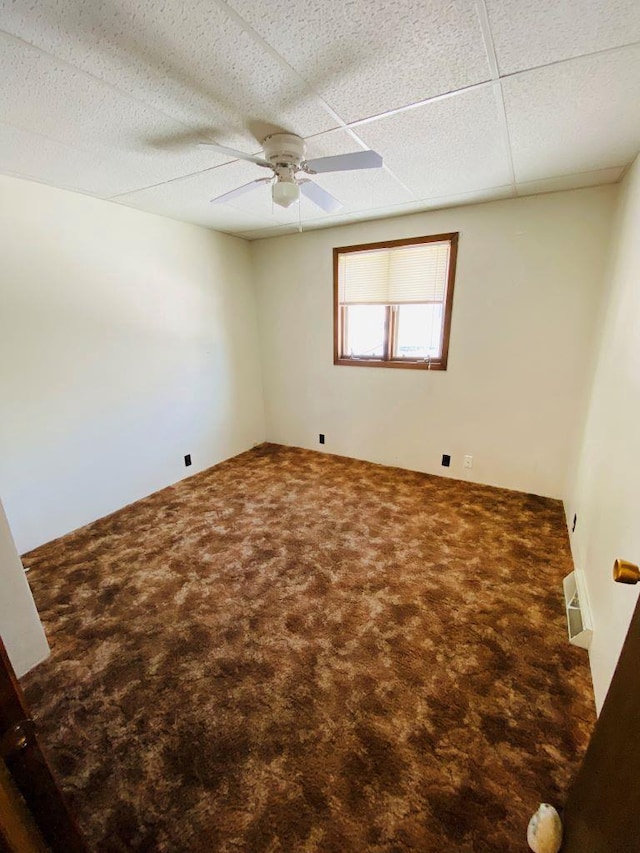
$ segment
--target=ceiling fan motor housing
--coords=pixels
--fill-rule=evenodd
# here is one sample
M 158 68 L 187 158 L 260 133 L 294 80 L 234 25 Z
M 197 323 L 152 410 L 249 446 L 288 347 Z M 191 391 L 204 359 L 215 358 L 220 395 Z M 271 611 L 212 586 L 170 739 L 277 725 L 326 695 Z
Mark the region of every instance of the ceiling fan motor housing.
M 297 171 L 305 159 L 305 140 L 295 134 L 279 133 L 266 137 L 263 142 L 263 147 L 265 159 L 269 161 L 275 168 L 282 167 L 286 170 Z

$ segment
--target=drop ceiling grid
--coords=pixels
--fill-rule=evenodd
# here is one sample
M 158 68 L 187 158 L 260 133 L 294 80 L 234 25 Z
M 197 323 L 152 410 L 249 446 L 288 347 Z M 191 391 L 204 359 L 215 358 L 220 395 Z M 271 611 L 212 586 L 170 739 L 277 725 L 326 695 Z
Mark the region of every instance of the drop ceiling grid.
M 199 0 L 186 4 L 178 0 L 169 0 L 160 7 L 153 4 L 132 4 L 122 0 L 107 4 L 79 5 L 78 0 L 42 0 L 32 7 L 1 0 L 2 28 L 79 69 L 112 85 L 124 94 L 141 101 L 191 128 L 205 126 L 223 133 L 226 125 L 238 124 L 238 102 L 243 101 L 248 111 L 268 112 L 276 94 L 284 99 L 279 105 L 287 116 L 286 101 L 301 96 L 300 81 L 283 62 L 266 53 L 248 31 L 231 18 L 224 4 Z M 335 122 L 319 104 L 313 104 L 313 117 L 298 114 L 304 135 L 331 128 Z M 246 86 L 240 91 L 238 82 L 252 85 Z M 296 109 L 288 117 L 295 122 Z M 213 80 L 224 81 L 217 88 Z
M 419 198 L 423 193 L 415 193 L 399 175 L 396 170 L 390 168 L 388 163 L 385 162 L 384 171 L 388 177 L 392 179 L 396 186 L 396 192 L 394 193 L 392 184 L 384 183 L 380 177 L 378 181 L 384 191 L 388 192 L 393 205 L 397 200 L 396 196 L 399 191 L 405 197 Z M 329 190 L 354 183 L 354 177 L 345 175 L 331 177 L 317 180 Z M 354 141 L 364 149 L 368 147 L 366 143 L 355 129 L 347 125 L 345 120 L 340 115 L 333 112 L 330 106 L 330 111 L 346 130 Z M 282 63 L 293 70 L 297 74 L 298 72 L 288 56 L 282 55 L 278 46 L 274 47 L 271 42 L 266 41 L 266 46 L 274 51 L 275 55 L 281 59 Z M 491 70 L 491 64 L 486 55 L 487 51 L 485 41 L 481 30 L 478 26 L 476 35 L 478 44 L 482 46 L 483 63 L 487 63 L 485 67 Z M 371 186 L 369 176 L 360 176 L 360 182 L 365 190 L 368 190 L 369 198 L 373 199 L 377 198 L 376 188 Z M 265 43 L 262 34 L 255 31 L 253 26 L 260 21 L 256 19 L 245 25 L 245 29 L 262 43 Z M 314 80 L 310 85 L 309 80 L 301 76 L 301 78 L 309 88 L 311 92 L 316 93 L 319 88 Z M 470 10 L 476 8 L 470 0 L 467 4 L 467 16 L 475 19 Z M 229 206 L 239 206 L 246 210 L 249 203 L 234 201 Z M 365 203 L 364 207 L 356 206 L 356 210 L 370 210 L 370 205 Z M 323 4 L 321 9 L 322 15 L 326 15 L 326 8 Z M 325 135 L 321 133 L 315 135 L 315 140 Z M 230 5 L 219 1 L 218 6 Z M 243 24 L 244 19 L 240 16 L 239 23 Z M 350 206 L 349 201 L 345 205 L 348 211 Z M 384 112 L 377 118 L 385 118 Z M 487 72 L 485 71 L 482 77 L 487 77 Z M 312 153 L 308 156 L 321 156 Z M 473 77 L 474 85 L 478 82 Z M 367 16 L 370 12 L 370 7 L 368 7 Z M 302 216 L 301 219 L 307 219 L 307 216 Z M 416 100 L 414 96 L 412 103 Z M 455 94 L 454 91 L 448 94 Z M 450 63 L 450 56 L 448 62 Z
M 392 170 L 413 189 L 419 199 L 477 190 L 511 183 L 511 175 L 504 149 L 499 111 L 492 87 L 472 90 L 449 99 L 432 102 L 410 113 L 401 113 L 364 126 L 361 130 L 363 138 L 372 149 L 383 151 Z
M 485 0 L 476 0 L 477 11 L 492 78 L 494 82 L 493 89 L 502 144 L 507 161 L 512 189 L 515 195 L 516 187 L 515 173 L 513 161 L 513 155 L 504 99 L 504 95 L 500 78 L 500 74 L 495 50 L 495 46 L 487 11 Z
M 621 47 L 640 41 L 640 3 L 636 0 L 518 0 L 483 0 L 486 6 L 500 71 L 502 76 L 613 48 Z
M 222 8 L 226 8 L 253 39 L 296 75 L 311 94 L 318 99 L 331 117 L 337 124 L 339 128 L 343 128 L 361 149 L 366 150 L 367 146 L 358 133 L 349 124 L 328 102 L 320 93 L 317 87 L 312 84 L 305 75 L 301 74 L 296 68 L 271 42 L 264 38 L 252 24 L 235 10 L 232 5 L 224 0 L 213 0 Z M 387 164 L 383 164 L 383 168 L 387 175 L 406 192 L 411 194 L 411 190 L 394 174 Z M 309 139 L 309 135 L 299 133 L 306 138 Z M 346 8 L 342 3 L 341 5 L 342 10 Z M 322 132 L 314 135 L 321 136 Z M 331 133 L 331 129 L 325 132 Z
M 20 4 L 9 4 L 4 0 L 0 5 L 0 12 L 9 9 L 13 12 L 13 32 L 8 34 L 24 43 L 25 47 L 36 49 L 83 74 L 112 88 L 121 95 L 158 112 L 190 130 L 184 137 L 185 144 L 194 143 L 197 138 L 215 137 L 228 144 L 255 150 L 255 141 L 245 134 L 214 131 L 210 123 L 197 133 L 192 114 L 176 116 L 176 111 L 167 110 L 165 102 L 160 103 L 147 88 L 141 91 L 139 79 L 132 81 L 131 75 L 123 77 L 122 70 L 107 61 L 105 68 L 103 65 L 109 58 L 104 48 L 110 33 L 112 38 L 118 35 L 117 26 L 114 34 L 113 17 L 121 28 L 124 20 L 117 21 L 117 14 L 112 13 L 111 20 L 101 18 L 99 23 L 107 30 L 89 46 L 94 49 L 81 52 L 73 41 L 66 38 L 66 31 L 59 21 L 67 21 L 69 26 L 73 23 L 75 6 L 74 0 L 45 0 L 38 4 L 39 14 L 57 23 L 52 32 L 36 28 L 36 23 L 21 15 Z M 306 122 L 302 128 L 300 122 L 292 121 L 290 125 L 304 136 L 317 135 L 337 124 L 344 127 L 346 123 L 331 108 L 327 103 L 312 90 L 304 79 L 245 22 L 221 0 L 214 0 L 214 6 L 230 15 L 248 38 L 257 44 L 258 50 L 264 51 L 253 62 L 260 67 L 262 77 L 265 73 L 264 53 L 269 54 L 269 59 L 277 61 L 284 73 L 289 72 L 306 91 L 309 98 L 317 101 L 326 118 L 320 125 Z M 255 122 L 254 133 L 263 136 L 280 128 L 262 120 Z M 110 192 L 98 193 L 110 198 L 115 198 L 135 188 L 129 185 Z M 210 156 L 205 166 L 220 165 L 230 159 L 216 154 Z M 362 149 L 366 147 L 354 131 L 348 130 L 351 137 Z M 137 189 L 143 190 L 162 182 L 153 181 L 137 185 Z M 162 81 L 163 91 L 171 81 L 171 74 L 164 74 Z M 189 102 L 191 93 L 183 90 L 178 94 Z M 272 115 L 273 121 L 286 119 L 286 115 Z M 192 11 L 204 5 L 200 2 L 189 7 Z M 204 123 L 204 112 L 197 117 Z M 173 30 L 177 29 L 176 22 L 172 20 Z M 138 79 L 141 72 L 139 66 L 136 70 Z M 405 191 L 409 189 L 396 179 Z M 184 9 L 184 5 L 180 2 L 177 7 Z M 386 173 L 394 177 L 386 166 Z M 229 124 L 229 117 L 225 114 L 224 118 Z M 88 192 L 97 192 L 92 186 Z M 248 59 L 244 50 L 243 60 Z M 174 180 L 173 175 L 166 180 Z M 7 25 L 5 16 L 3 26 Z M 238 63 L 229 63 L 232 67 Z
M 368 210 L 364 216 L 355 218 L 351 215 L 334 214 L 330 217 L 324 216 L 317 216 L 303 223 L 303 230 L 322 228 L 329 228 L 346 224 L 354 224 L 360 222 L 374 221 L 381 218 L 393 218 L 473 203 L 477 204 L 492 201 L 512 198 L 514 194 L 511 185 L 506 185 L 452 196 L 448 195 L 425 200 L 414 201 Z M 288 225 L 279 225 L 275 227 L 258 229 L 248 232 L 243 232 L 237 235 L 250 240 L 295 233 L 297 229 L 294 222 Z
M 116 90 L 37 49 L 18 42 L 10 36 L 0 34 L 0 112 L 5 127 L 12 127 L 39 139 L 43 137 L 69 149 L 72 159 L 81 151 L 87 157 L 93 156 L 96 164 L 95 180 L 82 188 L 88 193 L 106 196 L 125 191 L 133 186 L 167 180 L 187 171 L 199 171 L 209 166 L 211 158 L 193 146 L 180 148 L 170 156 L 155 141 L 184 133 L 184 127 L 142 103 L 121 96 Z M 43 103 L 42 92 L 46 92 L 46 109 Z
M 192 148 L 193 143 L 204 136 L 256 152 L 255 138 L 282 128 L 299 131 L 312 143 L 329 139 L 335 127 L 363 149 L 393 115 L 407 113 L 404 135 L 421 136 L 417 130 L 434 102 L 463 99 L 469 90 L 493 91 L 503 140 L 494 144 L 512 164 L 508 183 L 526 191 L 547 180 L 571 182 L 614 174 L 637 151 L 630 70 L 614 59 L 625 83 L 616 95 L 606 123 L 624 138 L 609 143 L 603 130 L 576 162 L 570 153 L 552 155 L 539 148 L 550 166 L 540 174 L 525 167 L 537 154 L 525 127 L 536 122 L 535 97 L 543 87 L 539 78 L 529 79 L 531 64 L 556 65 L 562 78 L 572 55 L 608 51 L 616 57 L 622 45 L 640 39 L 640 5 L 634 0 L 565 0 L 465 0 L 451 5 L 437 1 L 383 0 L 374 8 L 364 0 L 275 0 L 264 15 L 264 0 L 169 0 L 161 7 L 119 0 L 106 4 L 80 4 L 78 0 L 41 0 L 37 5 L 0 0 L 0 27 L 13 29 L 27 51 L 29 40 L 60 69 L 75 73 L 82 96 L 76 120 L 68 104 L 62 104 L 63 119 L 42 128 L 23 104 L 12 103 L 18 120 L 5 123 L 2 135 L 9 149 L 21 143 L 12 160 L 0 151 L 0 170 L 67 187 L 138 206 L 148 198 L 146 190 L 167 185 L 166 206 L 174 184 L 186 177 L 200 178 L 199 200 L 213 171 L 228 175 L 229 159 Z M 344 186 L 348 197 L 340 219 L 364 219 L 376 211 L 441 198 L 441 187 L 405 179 L 411 165 L 400 156 L 407 140 L 399 133 L 384 146 L 385 169 L 376 176 L 394 202 L 380 207 L 374 174 L 361 174 L 362 190 L 348 188 L 350 175 L 317 178 L 327 189 Z M 560 124 L 565 145 L 573 143 L 557 99 L 546 113 L 548 142 L 557 143 L 553 122 Z M 114 115 L 121 125 L 100 133 L 100 120 L 86 106 L 99 83 L 113 92 L 93 98 L 94 112 Z M 215 53 L 222 53 L 233 72 L 212 92 Z M 255 202 L 254 220 L 279 228 L 292 217 L 286 212 L 264 222 L 264 204 Z M 483 183 L 501 182 L 504 174 L 490 167 Z M 448 145 L 447 134 L 435 127 L 432 144 Z M 250 215 L 251 202 L 229 208 L 229 213 Z M 188 215 L 209 222 L 219 217 L 190 210 Z M 179 190 L 175 211 L 162 214 L 178 218 L 183 199 Z M 313 209 L 302 214 L 309 224 L 319 222 Z M 597 116 L 593 101 L 587 104 L 587 116 Z M 44 118 L 51 106 L 47 87 Z M 612 149 L 621 164 L 606 159 Z M 66 151 L 74 162 L 60 163 Z
M 339 123 L 363 150 L 369 146 L 352 124 L 362 119 L 361 115 L 350 116 L 339 103 L 331 97 L 331 88 L 325 93 L 322 82 L 309 75 L 309 69 L 316 61 L 289 55 L 291 48 L 302 43 L 306 33 L 312 44 L 312 51 L 316 51 L 319 36 L 327 22 L 338 20 L 338 32 L 333 32 L 327 40 L 334 52 L 329 66 L 334 74 L 336 67 L 343 69 L 345 61 L 351 63 L 353 51 L 341 42 L 345 24 L 356 30 L 358 42 L 362 41 L 364 27 L 371 37 L 383 33 L 387 39 L 389 26 L 380 27 L 376 17 L 384 7 L 382 3 L 377 9 L 367 2 L 346 4 L 341 0 L 318 0 L 314 2 L 283 0 L 280 15 L 277 3 L 271 3 L 266 17 L 261 0 L 214 0 L 218 5 L 227 7 L 237 16 L 238 22 L 262 44 L 298 75 L 302 81 L 322 102 Z M 445 14 L 437 0 L 417 5 L 410 0 L 404 0 L 392 8 L 396 22 L 402 9 L 416 16 L 421 10 L 428 28 L 422 27 L 409 15 L 405 15 L 398 55 L 403 67 L 407 40 L 416 40 L 417 34 L 438 26 L 445 31 L 455 29 L 456 51 L 450 43 L 439 57 L 441 65 L 451 70 L 464 57 L 465 71 L 469 78 L 460 78 L 466 82 L 441 86 L 431 93 L 431 97 L 453 92 L 486 81 L 490 64 L 485 41 L 477 20 L 475 0 L 463 0 L 454 6 L 447 6 Z M 397 106 L 387 105 L 378 89 L 370 110 L 382 119 L 391 111 L 424 100 L 414 94 L 405 96 Z M 381 57 L 390 54 L 384 44 L 383 49 L 374 51 L 375 63 L 367 80 L 388 89 L 391 76 L 378 66 Z M 385 161 L 383 169 L 407 194 L 420 198 Z M 474 33 L 460 46 L 460 25 Z M 454 29 L 448 19 L 444 27 L 443 16 L 456 14 L 458 27 Z M 471 54 L 482 69 L 470 73 L 468 68 Z M 359 103 L 367 87 L 358 84 L 356 89 Z M 420 43 L 420 53 L 427 54 L 424 45 Z M 385 104 L 385 109 L 380 113 L 379 103 Z M 415 71 L 411 68 L 410 77 L 414 81 Z M 342 13 L 332 17 L 331 11 Z
M 229 5 L 317 91 L 346 123 L 488 79 L 489 71 L 474 0 L 458 0 L 455 4 L 429 0 L 420 3 L 404 0 L 375 4 L 361 0 L 348 3 L 335 0 L 272 0 L 266 16 L 262 0 L 226 0 Z

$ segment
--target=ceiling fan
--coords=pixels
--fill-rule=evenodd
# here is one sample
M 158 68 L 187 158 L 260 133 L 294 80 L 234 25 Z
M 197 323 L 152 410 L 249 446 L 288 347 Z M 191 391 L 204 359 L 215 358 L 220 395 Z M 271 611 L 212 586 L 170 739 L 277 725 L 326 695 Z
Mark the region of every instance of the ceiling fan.
M 273 202 L 285 208 L 299 201 L 300 192 L 326 213 L 337 212 L 342 206 L 341 202 L 306 176 L 322 173 L 377 168 L 383 167 L 382 157 L 374 151 L 364 150 L 351 153 L 305 160 L 305 140 L 297 135 L 286 133 L 277 133 L 266 137 L 263 142 L 264 157 L 257 157 L 213 142 L 200 142 L 199 147 L 212 149 L 220 153 L 250 162 L 271 170 L 272 174 L 268 177 L 257 179 L 212 199 L 212 203 L 224 203 L 253 190 L 259 185 L 270 183 Z

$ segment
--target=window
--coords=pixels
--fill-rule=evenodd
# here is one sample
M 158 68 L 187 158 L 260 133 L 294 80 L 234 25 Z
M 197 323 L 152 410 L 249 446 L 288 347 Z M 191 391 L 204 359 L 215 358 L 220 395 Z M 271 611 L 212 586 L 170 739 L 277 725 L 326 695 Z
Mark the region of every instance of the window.
M 337 248 L 334 249 L 334 363 L 341 365 L 431 369 L 446 370 L 456 261 L 458 232 L 431 236 Z

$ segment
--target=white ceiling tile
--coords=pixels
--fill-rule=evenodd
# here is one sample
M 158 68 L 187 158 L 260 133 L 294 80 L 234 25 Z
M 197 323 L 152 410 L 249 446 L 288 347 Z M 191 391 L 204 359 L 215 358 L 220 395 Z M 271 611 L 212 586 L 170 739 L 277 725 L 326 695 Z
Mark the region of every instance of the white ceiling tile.
M 399 204 L 409 200 L 413 200 L 414 196 L 410 193 L 387 172 L 383 169 L 328 174 L 313 176 L 314 181 L 342 202 L 342 212 L 356 212 L 387 205 Z
M 300 223 L 307 229 L 506 197 L 515 193 L 501 105 L 494 95 L 500 84 L 487 82 L 489 70 L 474 0 L 415 2 L 411 0 L 275 0 L 267 6 L 261 0 L 164 0 L 160 4 L 125 0 L 87 3 L 83 0 L 0 0 L 0 39 L 0 171 L 116 200 L 120 203 L 221 230 L 249 235 L 290 232 Z M 502 81 L 519 195 L 615 181 L 640 148 L 640 46 L 614 47 L 640 37 L 640 4 L 635 0 L 539 0 L 485 0 L 502 71 L 553 61 L 547 68 L 513 74 Z M 281 128 L 307 137 L 309 159 L 359 150 L 358 138 L 385 158 L 385 169 L 314 176 L 314 180 L 343 203 L 342 209 L 328 216 L 306 198 L 289 210 L 273 205 L 268 184 L 226 205 L 210 205 L 209 199 L 268 173 L 255 166 L 196 148 L 195 142 L 206 137 L 255 154 L 264 136 Z M 365 119 L 464 86 L 478 86 L 357 125 L 353 132 L 334 126 L 340 122 L 301 77 L 347 120 Z M 558 63 L 563 57 L 594 50 L 608 52 Z
M 236 161 L 202 173 L 143 190 L 119 196 L 115 201 L 140 209 L 203 226 L 230 232 L 251 230 L 272 225 L 274 220 L 268 216 L 263 217 L 249 209 L 245 211 L 228 204 L 211 204 L 210 199 L 263 175 L 263 170 L 251 164 Z M 259 186 L 254 195 L 258 197 L 269 188 Z
M 329 217 L 312 218 L 303 223 L 303 230 L 306 231 L 358 222 L 401 216 L 450 207 L 467 205 L 502 199 L 510 198 L 515 195 L 513 188 L 509 185 L 500 187 L 489 188 L 474 192 L 425 200 L 407 202 L 359 212 L 339 213 Z M 239 235 L 249 240 L 261 239 L 295 233 L 296 229 L 290 226 L 278 226 L 269 228 L 261 228 L 253 231 L 243 232 Z
M 391 209 L 369 210 L 364 213 L 350 213 L 338 214 L 329 218 L 316 218 L 306 223 L 305 230 L 314 230 L 320 228 L 335 227 L 358 222 L 367 221 L 371 221 L 382 218 L 388 218 L 399 215 L 404 215 L 415 211 L 411 206 L 399 205 Z
M 243 213 L 232 208 L 208 208 L 201 207 L 187 199 L 181 202 L 165 196 L 164 203 L 159 202 L 152 205 L 141 206 L 131 203 L 124 197 L 113 202 L 184 222 L 229 234 L 237 234 L 263 226 L 264 222 L 256 217 Z
M 311 226 L 318 227 L 324 224 L 329 225 L 336 225 L 359 221 L 407 215 L 432 210 L 477 203 L 513 197 L 516 193 L 511 185 L 492 187 L 472 192 L 418 200 L 392 205 L 387 205 L 362 212 L 353 212 L 339 213 L 330 220 L 314 219 L 307 223 L 307 227 Z
M 426 198 L 473 191 L 487 187 L 510 184 L 509 160 L 504 147 L 499 113 L 492 84 L 429 103 L 423 106 L 360 126 L 356 130 L 368 145 L 382 155 L 386 163 L 397 177 L 412 189 L 416 196 Z
M 439 0 L 379 0 L 375 4 L 364 0 L 274 0 L 266 7 L 263 0 L 227 0 L 310 84 L 347 121 L 362 118 L 488 79 L 490 74 L 474 0 L 460 0 L 444 3 Z
M 258 44 L 216 0 L 165 0 L 161 3 L 133 3 L 128 0 L 88 3 L 83 0 L 40 0 L 26 4 L 0 0 L 1 28 L 132 95 L 188 125 L 216 135 L 226 144 L 255 146 L 255 137 L 261 138 L 278 126 L 305 136 L 333 127 L 335 122 L 316 98 L 310 96 L 296 74 Z
M 561 191 L 615 183 L 620 179 L 626 167 L 615 167 L 600 170 L 526 182 L 517 183 L 517 192 L 518 196 L 524 196 L 542 193 Z
M 514 197 L 516 193 L 512 185 L 504 185 L 503 186 L 489 187 L 471 192 L 466 192 L 445 196 L 421 200 L 422 210 L 427 210 L 440 209 L 471 204 L 478 204 L 486 202 Z
M 9 126 L 0 124 L 0 172 L 56 186 L 60 188 L 98 195 L 104 195 L 105 186 L 101 165 L 94 156 L 28 132 Z
M 321 174 L 312 176 L 313 180 L 341 201 L 343 206 L 340 213 L 370 209 L 384 205 L 393 205 L 411 200 L 415 197 L 385 169 L 364 170 Z M 315 137 L 307 142 L 307 159 L 347 153 L 362 149 L 347 131 L 338 130 Z
M 288 234 L 296 233 L 296 230 L 293 226 L 287 225 L 271 228 L 263 228 L 245 232 L 241 232 L 236 235 L 250 241 L 264 238 L 266 237 L 281 236 Z
M 41 51 L 23 44 L 12 37 L 0 33 L 0 112 L 4 123 L 84 152 L 82 163 L 94 162 L 96 172 L 102 171 L 101 180 L 85 183 L 79 161 L 77 177 L 70 182 L 85 191 L 111 195 L 200 170 L 225 161 L 225 157 L 199 149 L 193 144 L 168 145 L 160 141 L 185 132 L 181 125 L 140 103 L 123 96 L 111 87 L 54 59 Z M 69 149 L 65 166 L 73 176 L 75 153 Z M 33 176 L 46 181 L 45 173 Z
M 517 182 L 529 181 L 629 164 L 640 148 L 640 44 L 607 53 L 572 60 L 510 77 L 502 81 Z
M 640 41 L 640 3 L 635 0 L 528 0 L 485 0 L 501 75 L 591 53 Z

